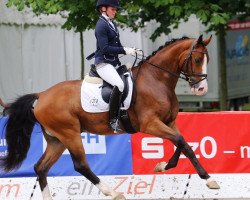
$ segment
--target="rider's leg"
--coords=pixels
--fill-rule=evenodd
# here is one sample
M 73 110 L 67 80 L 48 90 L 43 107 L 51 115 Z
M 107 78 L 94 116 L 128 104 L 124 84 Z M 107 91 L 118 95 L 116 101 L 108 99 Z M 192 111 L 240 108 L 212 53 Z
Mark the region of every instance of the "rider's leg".
M 113 86 L 114 86 L 112 93 L 110 97 L 109 106 L 110 106 L 109 113 L 110 125 L 111 127 L 115 132 L 120 131 L 121 131 L 121 128 L 119 126 L 119 118 L 121 99 L 122 93 L 124 89 L 124 84 L 122 80 L 118 74 L 115 68 L 111 64 L 107 64 L 103 63 L 96 66 L 96 68 L 97 72 L 101 78 Z
M 119 122 L 120 112 L 121 98 L 122 94 L 119 90 L 117 86 L 114 86 L 113 90 L 110 97 L 109 104 L 110 105 L 109 112 L 109 116 L 110 126 L 114 131 L 115 132 L 122 131 L 122 129 L 120 127 Z
M 120 92 L 122 93 L 124 89 L 124 84 L 118 73 L 114 67 L 110 64 L 105 63 L 101 63 L 96 66 L 96 70 L 100 77 L 107 82 L 113 86 L 117 86 Z

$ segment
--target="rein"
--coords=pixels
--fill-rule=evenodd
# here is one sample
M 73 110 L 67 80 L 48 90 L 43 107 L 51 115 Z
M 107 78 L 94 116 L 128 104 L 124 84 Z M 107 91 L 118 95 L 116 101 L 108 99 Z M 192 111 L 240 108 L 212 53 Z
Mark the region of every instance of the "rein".
M 142 58 L 138 58 L 138 56 L 137 52 L 136 54 L 134 62 L 132 66 L 132 68 L 135 67 L 135 62 L 136 64 L 137 59 L 141 60 L 143 62 L 142 64 L 137 67 L 139 67 L 137 75 L 135 78 L 135 83 L 141 66 L 144 63 L 146 63 L 152 66 L 170 74 L 171 75 L 184 80 L 186 81 L 192 86 L 206 79 L 207 79 L 207 74 L 194 73 L 192 69 L 192 64 L 191 66 L 192 74 L 190 75 L 182 71 L 180 72 L 182 73 L 178 74 L 169 70 L 165 69 L 162 67 L 149 62 L 145 59 L 143 59 L 147 56 L 144 56 L 144 53 L 141 49 L 142 54 Z M 188 64 L 192 59 L 192 52 L 197 52 L 202 53 L 207 55 L 207 52 L 199 51 L 194 49 L 194 44 L 195 40 L 194 40 L 190 49 L 190 51 L 188 55 L 185 59 L 183 65 L 187 66 L 186 67 L 187 70 L 188 68 Z M 196 81 L 195 80 L 191 78 L 191 76 L 202 77 L 204 77 L 200 80 Z

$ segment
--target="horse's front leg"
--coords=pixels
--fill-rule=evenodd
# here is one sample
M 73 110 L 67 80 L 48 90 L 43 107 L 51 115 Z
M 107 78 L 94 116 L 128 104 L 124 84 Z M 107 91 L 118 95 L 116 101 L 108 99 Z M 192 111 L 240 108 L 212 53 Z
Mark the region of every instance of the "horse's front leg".
M 208 188 L 213 189 L 219 189 L 220 187 L 215 180 L 213 180 L 202 166 L 196 157 L 193 150 L 192 149 L 185 140 L 182 135 L 178 135 L 177 137 L 178 145 L 181 149 L 184 155 L 188 158 L 195 168 L 197 172 L 200 177 L 200 178 L 205 179 L 207 180 L 207 184 Z
M 155 170 L 156 171 L 162 172 L 166 170 L 174 167 L 177 165 L 180 155 L 181 152 L 188 158 L 196 170 L 200 178 L 207 180 L 207 186 L 211 189 L 218 189 L 220 188 L 216 181 L 213 180 L 202 166 L 196 157 L 193 150 L 192 149 L 188 144 L 180 133 L 175 125 L 175 123 L 173 123 L 172 127 L 167 126 L 161 121 L 157 119 L 150 122 L 153 122 L 151 123 L 147 123 L 146 129 L 142 132 L 154 134 L 156 136 L 160 137 L 164 139 L 169 139 L 177 148 L 175 152 L 171 158 L 168 163 L 164 162 L 162 162 L 156 165 Z
M 182 150 L 178 145 L 176 142 L 174 145 L 177 146 L 177 147 L 174 153 L 167 163 L 165 162 L 161 162 L 157 164 L 154 170 L 154 172 L 163 172 L 169 169 L 174 168 L 177 166 L 181 152 L 182 152 Z M 171 127 L 173 133 L 179 133 L 179 131 L 178 127 L 177 127 L 175 122 L 172 122 Z
M 169 160 L 166 164 L 166 162 L 162 162 L 158 163 L 154 169 L 154 172 L 163 172 L 169 169 L 176 167 L 178 163 L 181 152 L 181 148 L 177 147 L 173 155 Z

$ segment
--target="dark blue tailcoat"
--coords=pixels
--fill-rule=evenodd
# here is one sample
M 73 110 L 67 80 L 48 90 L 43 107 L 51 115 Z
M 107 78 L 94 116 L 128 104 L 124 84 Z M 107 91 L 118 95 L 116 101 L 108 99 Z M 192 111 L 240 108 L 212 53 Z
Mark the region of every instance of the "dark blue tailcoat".
M 96 25 L 95 32 L 95 36 L 97 40 L 97 49 L 95 53 L 95 63 L 96 65 L 100 63 L 108 63 L 114 66 L 120 64 L 118 56 L 118 54 L 125 54 L 125 52 L 121 44 L 119 37 L 119 33 L 117 27 L 115 23 L 113 23 L 115 28 L 113 28 L 111 24 L 102 16 L 101 15 Z

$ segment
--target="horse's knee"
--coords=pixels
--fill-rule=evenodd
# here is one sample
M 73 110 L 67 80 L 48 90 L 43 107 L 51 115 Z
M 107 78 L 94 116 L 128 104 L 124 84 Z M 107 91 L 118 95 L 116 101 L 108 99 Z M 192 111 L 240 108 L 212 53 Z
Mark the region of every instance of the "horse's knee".
M 204 179 L 208 179 L 210 177 L 206 171 L 204 169 L 199 163 L 195 155 L 193 150 L 192 149 L 185 140 L 182 135 L 177 135 L 176 137 L 177 147 L 180 148 L 180 149 L 186 157 L 190 159 L 191 163 L 194 165 L 196 165 L 196 169 L 200 177 L 200 178 Z M 198 162 L 198 166 L 197 164 Z
M 194 156 L 194 153 L 192 149 L 185 140 L 183 136 L 179 134 L 175 136 L 176 144 L 177 148 L 178 148 L 183 152 L 185 156 L 190 157 Z
M 177 143 L 177 147 L 181 149 L 181 150 L 184 154 L 184 155 L 188 157 L 193 156 L 194 156 L 194 153 L 192 149 L 189 145 L 185 140 L 183 136 L 181 135 L 177 135 L 176 137 Z
M 178 134 L 175 136 L 175 140 L 177 147 L 181 149 L 184 148 L 184 147 L 186 143 L 183 136 L 179 134 Z

